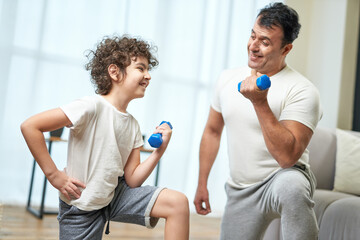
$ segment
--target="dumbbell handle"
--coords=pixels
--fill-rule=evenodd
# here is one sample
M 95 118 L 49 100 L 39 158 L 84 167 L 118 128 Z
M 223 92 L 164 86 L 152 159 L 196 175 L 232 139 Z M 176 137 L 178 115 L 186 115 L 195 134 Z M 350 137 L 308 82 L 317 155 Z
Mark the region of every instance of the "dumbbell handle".
M 258 77 L 256 81 L 257 86 L 260 90 L 264 90 L 268 89 L 271 85 L 271 83 L 270 79 L 267 75 L 263 75 L 259 77 Z M 238 90 L 240 93 L 241 83 L 243 82 L 239 82 L 238 86 Z
M 159 148 L 161 145 L 163 141 L 162 136 L 162 134 L 160 133 L 154 133 L 156 134 L 152 134 L 148 140 L 149 143 L 151 147 L 155 148 Z M 171 124 L 169 123 L 171 122 L 163 121 L 159 124 L 159 126 L 163 124 L 163 123 L 167 123 L 170 127 L 171 129 L 173 128 Z

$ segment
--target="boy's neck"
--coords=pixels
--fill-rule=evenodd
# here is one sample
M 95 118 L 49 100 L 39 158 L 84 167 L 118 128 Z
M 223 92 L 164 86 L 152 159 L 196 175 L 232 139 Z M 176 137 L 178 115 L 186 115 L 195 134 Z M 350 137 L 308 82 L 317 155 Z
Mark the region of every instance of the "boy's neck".
M 111 92 L 106 95 L 102 95 L 102 97 L 103 97 L 118 110 L 121 112 L 126 113 L 126 110 L 128 105 L 130 101 L 131 100 L 125 99 L 127 98 L 123 96 L 125 95 L 118 94 L 120 93 L 116 94 L 115 95 L 114 91 L 109 91 Z

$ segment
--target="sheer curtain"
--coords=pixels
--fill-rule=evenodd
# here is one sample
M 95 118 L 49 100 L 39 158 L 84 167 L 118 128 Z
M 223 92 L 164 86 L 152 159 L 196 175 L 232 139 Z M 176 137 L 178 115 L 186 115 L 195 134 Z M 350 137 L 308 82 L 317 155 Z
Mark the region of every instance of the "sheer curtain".
M 185 193 L 192 203 L 197 184 L 199 143 L 207 118 L 214 85 L 222 69 L 246 64 L 246 45 L 257 11 L 271 1 L 267 0 L 250 1 L 246 0 L 111 0 L 62 0 L 0 0 L 0 77 L 1 81 L 0 100 L 0 150 L 1 154 L 0 177 L 0 202 L 7 203 L 26 204 L 32 165 L 32 158 L 23 139 L 19 128 L 22 121 L 33 114 L 62 105 L 82 96 L 95 94 L 88 75 L 84 68 L 86 61 L 85 50 L 94 48 L 103 36 L 116 34 L 121 35 L 125 33 L 135 36 L 139 36 L 157 45 L 160 65 L 152 71 L 152 79 L 144 98 L 135 100 L 130 105 L 128 110 L 139 122 L 143 133 L 148 137 L 156 126 L 163 120 L 170 121 L 174 128 L 171 142 L 161 162 L 159 184 Z M 223 189 L 228 173 L 228 168 L 225 135 L 223 138 L 220 151 L 211 173 L 209 181 L 210 198 L 214 214 L 221 213 L 226 198 Z M 52 155 L 58 167 L 63 168 L 66 163 L 67 143 L 55 143 L 53 147 Z M 39 201 L 43 175 L 37 168 L 33 197 L 35 202 Z M 48 185 L 46 206 L 57 206 L 57 191 Z M 153 184 L 154 173 L 146 183 Z M 67 139 L 68 130 L 62 136 Z

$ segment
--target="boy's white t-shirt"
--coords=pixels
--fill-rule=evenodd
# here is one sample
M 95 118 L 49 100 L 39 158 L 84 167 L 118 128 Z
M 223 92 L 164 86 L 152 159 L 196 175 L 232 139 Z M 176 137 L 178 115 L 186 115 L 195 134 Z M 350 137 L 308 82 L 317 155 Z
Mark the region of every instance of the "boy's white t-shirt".
M 126 162 L 132 150 L 143 145 L 143 140 L 139 125 L 135 118 L 131 114 L 119 112 L 116 108 L 100 95 L 95 95 L 77 100 L 69 104 L 60 107 L 71 122 L 68 147 L 68 157 L 66 171 L 68 176 L 76 178 L 85 184 L 86 188 L 82 190 L 81 197 L 70 201 L 60 193 L 60 198 L 69 205 L 73 205 L 82 210 L 87 211 L 100 209 L 108 205 L 111 201 L 113 197 L 115 189 L 118 183 L 118 177 L 123 176 Z
M 238 83 L 251 75 L 251 69 L 247 67 L 225 70 L 221 75 L 218 81 L 213 100 L 211 105 L 214 110 L 221 113 L 224 119 L 226 129 L 230 172 L 230 177 L 227 183 L 236 188 L 245 188 L 264 180 L 280 169 L 279 165 L 269 152 L 265 143 L 260 125 L 252 103 L 240 93 L 238 91 Z M 322 115 L 320 107 L 319 93 L 315 87 L 310 81 L 287 65 L 283 70 L 270 78 L 271 84 L 267 97 L 270 108 L 278 120 L 291 120 L 300 122 L 314 131 Z M 306 149 L 298 162 L 308 166 L 308 150 Z

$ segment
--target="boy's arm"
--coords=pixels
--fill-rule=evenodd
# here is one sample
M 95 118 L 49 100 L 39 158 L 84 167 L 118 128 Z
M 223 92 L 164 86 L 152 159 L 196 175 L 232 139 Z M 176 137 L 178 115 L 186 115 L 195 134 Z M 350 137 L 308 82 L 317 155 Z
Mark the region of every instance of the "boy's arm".
M 124 173 L 127 184 L 131 187 L 140 187 L 143 183 L 149 176 L 159 161 L 166 149 L 171 137 L 172 131 L 167 124 L 163 124 L 157 127 L 155 133 L 161 133 L 162 135 L 163 142 L 159 148 L 155 149 L 151 155 L 144 161 L 140 163 L 140 148 L 133 149 L 130 155 L 124 168 Z
M 63 172 L 58 170 L 48 151 L 44 137 L 43 132 L 52 131 L 65 126 L 71 125 L 71 122 L 60 108 L 49 110 L 33 116 L 28 119 L 21 124 L 21 130 L 27 144 L 32 154 L 47 178 L 51 184 L 69 199 L 71 199 L 70 195 L 76 198 L 80 197 L 81 193 L 78 187 L 85 188 L 85 185 L 76 179 L 70 178 Z

